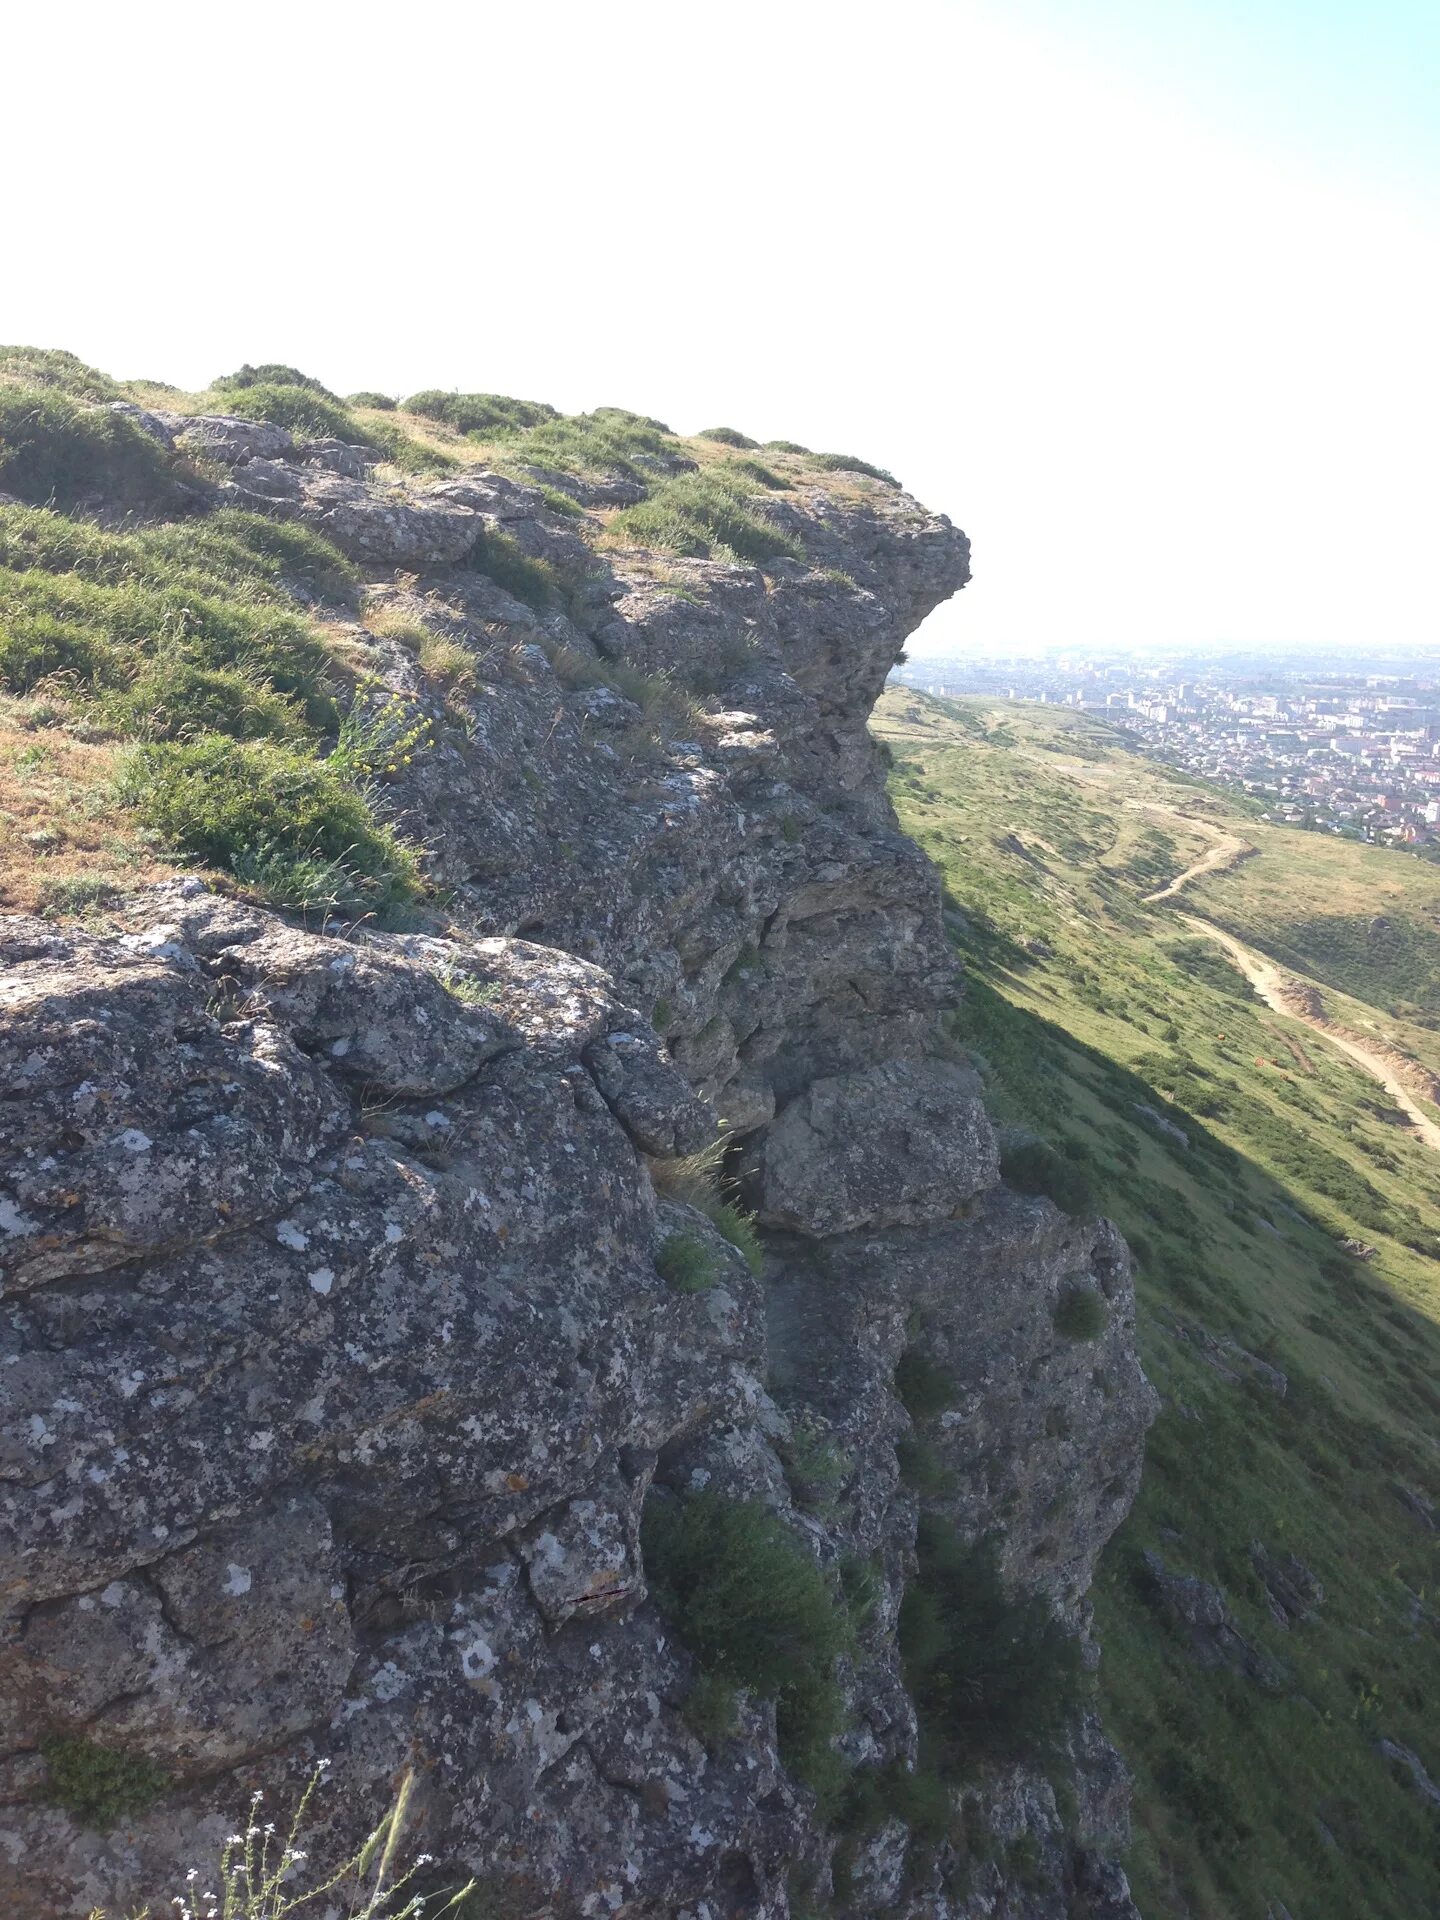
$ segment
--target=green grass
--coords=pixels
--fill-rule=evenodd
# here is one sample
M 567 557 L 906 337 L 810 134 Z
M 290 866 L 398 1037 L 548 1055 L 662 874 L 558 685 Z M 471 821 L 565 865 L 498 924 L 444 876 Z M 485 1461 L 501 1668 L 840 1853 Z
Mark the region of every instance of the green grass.
M 682 1293 L 695 1293 L 708 1290 L 714 1283 L 716 1276 L 715 1260 L 709 1248 L 696 1234 L 676 1233 L 668 1236 L 662 1243 L 656 1255 L 656 1268 L 671 1290 Z
M 810 464 L 823 470 L 856 473 L 869 477 L 893 487 L 898 487 L 900 483 L 895 476 L 886 470 L 854 456 L 834 453 L 817 453 L 809 456 Z
M 416 858 L 381 816 L 377 779 L 417 744 L 354 695 L 342 714 L 332 656 L 292 590 L 353 601 L 355 571 L 327 541 L 301 528 L 234 511 L 114 532 L 46 509 L 0 506 L 0 688 L 12 695 L 41 694 L 77 724 L 139 743 L 127 762 L 115 796 L 175 859 L 213 865 L 270 904 L 308 910 L 367 910 L 395 905 L 419 891 Z M 47 911 L 79 911 L 96 902 L 70 890 L 47 897 Z M 385 733 L 383 764 L 357 750 L 379 725 Z
M 13 382 L 22 386 L 52 389 L 75 400 L 91 404 L 102 404 L 125 398 L 123 387 L 109 376 L 83 362 L 67 351 L 19 346 L 0 346 L 0 382 Z
M 1135 1773 L 1135 1843 L 1127 1865 L 1146 1920 L 1227 1920 L 1275 1902 L 1331 1920 L 1405 1920 L 1435 1908 L 1440 1887 L 1433 1813 L 1374 1751 L 1381 1734 L 1412 1748 L 1440 1774 L 1430 1702 L 1440 1695 L 1440 1643 L 1415 1608 L 1434 1610 L 1435 1544 L 1401 1497 L 1406 1486 L 1440 1502 L 1433 1436 L 1440 1411 L 1440 1182 L 1434 1153 L 1387 1120 L 1377 1085 L 1312 1033 L 1268 1011 L 1208 942 L 1202 954 L 1168 909 L 1143 904 L 1157 873 L 1197 858 L 1210 842 L 1199 822 L 1257 837 L 1226 796 L 1146 763 L 1102 721 L 984 700 L 935 702 L 898 690 L 883 699 L 878 726 L 895 754 L 890 786 L 903 824 L 939 864 L 968 981 L 953 1037 L 981 1063 L 995 1116 L 1075 1163 L 1136 1254 L 1141 1356 L 1162 1397 L 1136 1509 L 1102 1560 L 1094 1597 L 1101 1645 L 1100 1700 L 1108 1728 Z M 1139 1556 L 1144 1548 L 1223 1587 L 1241 1631 L 1283 1674 L 1277 1689 L 1201 1665 L 1157 1608 Z M 1357 897 L 1395 885 L 1396 855 L 1322 840 L 1286 834 L 1285 903 L 1332 899 L 1337 876 Z M 1275 1556 L 1293 1551 L 1325 1584 L 1325 1603 L 1288 1633 L 1273 1622 L 1250 1553 L 1257 1539 Z M 1139 1101 L 1170 1115 L 1191 1137 L 1184 1149 L 1134 1110 Z M 1241 902 L 1253 861 L 1212 883 Z M 1283 1397 L 1236 1350 L 1284 1370 Z M 1375 1246 L 1365 1263 L 1341 1251 L 1347 1237 Z M 1396 1030 L 1375 1003 L 1354 1013 Z M 1181 811 L 1154 838 L 1160 805 Z
M 841 1724 L 842 1702 L 833 1667 L 850 1634 L 842 1600 L 803 1545 L 775 1514 L 758 1501 L 734 1501 L 710 1492 L 681 1501 L 652 1495 L 644 1514 L 643 1549 L 654 1600 L 707 1673 L 775 1702 L 783 1758 L 797 1776 L 826 1794 L 835 1789 L 841 1769 L 830 1745 Z
M 526 401 L 491 393 L 466 393 L 424 390 L 403 401 L 404 409 L 449 427 L 460 433 L 486 436 L 524 430 L 558 418 L 557 410 L 548 404 Z
M 803 547 L 798 537 L 767 518 L 757 507 L 755 487 L 725 465 L 699 472 L 681 474 L 654 487 L 646 500 L 619 513 L 612 524 L 616 535 L 635 545 L 655 547 L 691 557 L 733 558 L 758 565 L 782 557 L 803 559 Z
M 116 413 L 88 409 L 59 388 L 0 385 L 0 489 L 35 505 L 69 508 L 91 497 L 139 512 L 156 511 L 174 503 L 179 495 L 170 457 L 159 444 Z
M 964 1780 L 982 1764 L 1031 1759 L 1059 1737 L 1079 1706 L 1082 1686 L 1080 1649 L 1072 1634 L 1053 1618 L 1043 1597 L 1006 1592 L 992 1545 L 966 1546 L 944 1518 L 924 1512 L 917 1532 L 918 1571 L 903 1600 L 898 1635 L 908 1686 L 920 1714 L 922 1762 L 948 1780 Z
M 226 870 L 276 903 L 299 908 L 371 909 L 412 898 L 419 890 L 415 857 L 390 828 L 376 821 L 369 798 L 326 764 L 273 742 L 242 742 L 211 734 L 191 742 L 136 748 L 122 779 L 120 797 L 176 854 Z

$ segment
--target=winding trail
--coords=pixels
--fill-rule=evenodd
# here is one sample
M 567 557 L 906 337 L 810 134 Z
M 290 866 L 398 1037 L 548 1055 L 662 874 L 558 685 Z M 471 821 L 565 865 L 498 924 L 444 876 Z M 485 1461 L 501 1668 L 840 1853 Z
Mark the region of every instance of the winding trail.
M 1295 988 L 1313 987 L 1311 983 L 1291 974 L 1212 923 L 1191 914 L 1178 912 L 1177 917 L 1194 931 L 1220 945 L 1270 1009 L 1305 1024 L 1381 1083 L 1424 1143 L 1440 1152 L 1440 1125 L 1426 1114 L 1384 1054 L 1349 1034 L 1336 1029 L 1324 1019 L 1299 1010 L 1295 1004 Z
M 1209 822 L 1154 803 L 1132 801 L 1128 804 L 1137 810 L 1157 813 L 1183 823 L 1192 830 L 1211 837 L 1212 845 L 1202 857 L 1160 889 L 1144 897 L 1146 904 L 1160 904 L 1178 896 L 1191 881 L 1211 872 L 1232 868 L 1255 853 L 1256 849 L 1243 838 L 1229 833 Z

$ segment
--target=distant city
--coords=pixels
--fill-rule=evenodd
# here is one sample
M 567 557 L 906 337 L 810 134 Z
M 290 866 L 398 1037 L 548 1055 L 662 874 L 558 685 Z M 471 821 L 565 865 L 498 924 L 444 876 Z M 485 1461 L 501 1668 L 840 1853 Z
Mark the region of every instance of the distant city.
M 1440 856 L 1440 658 L 1378 660 L 1344 655 L 1305 662 L 1262 655 L 1148 657 L 1092 654 L 1031 658 L 938 657 L 903 663 L 890 676 L 897 683 L 938 695 L 980 695 L 1061 706 L 1103 717 L 1128 732 L 1150 756 L 1255 798 L 1267 820 Z

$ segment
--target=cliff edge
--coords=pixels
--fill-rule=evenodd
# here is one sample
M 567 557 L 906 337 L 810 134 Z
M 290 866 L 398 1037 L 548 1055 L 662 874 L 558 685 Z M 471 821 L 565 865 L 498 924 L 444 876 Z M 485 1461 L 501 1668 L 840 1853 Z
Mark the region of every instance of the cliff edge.
M 344 702 L 393 831 L 418 847 L 431 906 L 388 932 L 363 916 L 288 916 L 196 874 L 131 892 L 82 925 L 22 913 L 0 922 L 5 1638 L 0 1653 L 0 1895 L 19 1920 L 164 1906 L 191 1864 L 214 1860 L 253 1791 L 285 1809 L 323 1761 L 309 1849 L 317 1870 L 358 1846 L 409 1769 L 423 1892 L 474 1880 L 496 1914 L 781 1915 L 799 1908 L 931 1916 L 1124 1916 L 1125 1777 L 1085 1702 L 1094 1559 L 1133 1499 L 1153 1398 L 1135 1355 L 1130 1259 L 1115 1229 L 1007 1190 L 973 1066 L 944 1033 L 958 984 L 930 865 L 897 830 L 866 718 L 908 633 L 969 578 L 966 536 L 885 479 L 763 452 L 777 484 L 754 510 L 780 539 L 758 565 L 627 534 L 627 475 L 473 466 L 427 481 L 375 472 L 376 448 L 122 401 L 106 408 L 162 455 L 176 537 L 237 509 L 325 536 L 361 577 L 350 604 L 287 582 L 349 677 Z M 117 1787 L 102 1807 L 56 1785 L 87 1766 Z M 102 527 L 115 514 L 102 486 L 71 513 Z

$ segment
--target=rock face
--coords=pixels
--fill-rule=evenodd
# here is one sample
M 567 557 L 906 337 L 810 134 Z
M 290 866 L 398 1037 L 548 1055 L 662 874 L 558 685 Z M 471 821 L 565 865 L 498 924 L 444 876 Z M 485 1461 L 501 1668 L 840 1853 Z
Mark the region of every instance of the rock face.
M 212 1861 L 253 1790 L 286 1809 L 318 1761 L 329 1765 L 309 1845 L 317 1869 L 363 1839 L 408 1767 L 435 1887 L 474 1876 L 499 1913 L 783 1916 L 802 1885 L 831 1898 L 834 1839 L 780 1759 L 773 1707 L 742 1697 L 732 1735 L 702 1743 L 682 1712 L 696 1666 L 648 1595 L 639 1517 L 651 1485 L 765 1499 L 827 1570 L 868 1561 L 878 1588 L 842 1662 L 848 1762 L 913 1764 L 918 1735 L 895 1638 L 901 1594 L 914 1572 L 917 1498 L 899 1471 L 910 1426 L 893 1375 L 918 1326 L 950 1385 L 934 1427 L 947 1490 L 931 1497 L 966 1542 L 995 1539 L 1008 1583 L 1037 1592 L 1083 1638 L 1094 1559 L 1133 1498 L 1153 1396 L 1135 1358 L 1129 1258 L 1115 1230 L 1005 1191 L 974 1071 L 945 1053 L 940 1019 L 958 991 L 931 869 L 895 828 L 866 717 L 906 633 L 969 576 L 965 536 L 892 488 L 798 489 L 774 510 L 803 535 L 808 559 L 754 568 L 614 552 L 579 580 L 570 615 L 536 615 L 461 557 L 502 526 L 527 554 L 572 565 L 574 535 L 531 489 L 485 474 L 399 495 L 333 443 L 309 449 L 252 422 L 145 417 L 229 473 L 221 488 L 309 521 L 377 570 L 373 595 L 473 651 L 478 679 L 464 722 L 396 782 L 396 806 L 453 902 L 446 934 L 308 931 L 182 880 L 136 896 L 104 935 L 16 919 L 0 925 L 0 1272 L 4 1280 L 0 1908 L 22 1920 L 167 1906 L 190 1863 Z M 1125 1837 L 1124 1773 L 1091 1720 L 1070 1737 L 1071 1826 L 1038 1763 L 967 1783 L 965 1820 L 1027 1850 L 1024 1876 L 917 1851 L 901 1818 L 879 1824 L 832 1889 L 839 1909 L 934 1917 L 1134 1915 L 1113 1851 Z M 665 1171 L 713 1140 L 717 1115 L 765 1245 L 760 1276 Z M 143 1761 L 151 1791 L 97 1827 L 57 1803 L 48 1760 L 60 1741 Z M 655 1256 L 676 1233 L 702 1244 L 712 1284 L 691 1294 L 667 1286 Z M 403 646 L 365 635 L 375 672 L 441 707 Z M 1102 1303 L 1103 1331 L 1079 1341 L 1056 1328 L 1056 1302 L 1079 1289 Z M 804 1465 L 818 1435 L 844 1468 L 822 1501 Z

